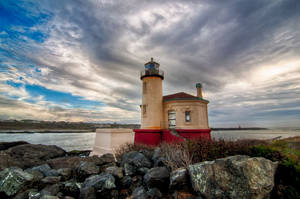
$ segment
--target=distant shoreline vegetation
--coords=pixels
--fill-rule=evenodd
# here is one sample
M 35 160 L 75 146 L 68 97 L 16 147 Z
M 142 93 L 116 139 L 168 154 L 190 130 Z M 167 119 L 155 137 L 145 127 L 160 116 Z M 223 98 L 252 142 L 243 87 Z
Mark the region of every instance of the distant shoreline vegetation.
M 95 132 L 97 128 L 124 128 L 139 129 L 141 125 L 137 124 L 130 124 L 108 123 L 96 123 L 76 122 L 72 122 L 58 121 L 60 122 L 52 121 L 47 121 L 25 120 L 7 120 L 5 121 L 0 121 L 0 133 L 61 133 L 82 133 Z M 253 127 L 248 127 L 242 128 L 241 126 L 237 128 L 210 128 L 214 131 L 221 131 L 244 130 L 268 130 L 267 128 Z

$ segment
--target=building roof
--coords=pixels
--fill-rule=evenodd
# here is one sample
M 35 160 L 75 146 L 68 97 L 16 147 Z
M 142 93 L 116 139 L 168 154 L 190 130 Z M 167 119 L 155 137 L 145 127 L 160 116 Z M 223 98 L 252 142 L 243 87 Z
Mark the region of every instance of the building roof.
M 184 92 L 181 92 L 177 93 L 169 95 L 163 96 L 163 101 L 167 101 L 180 100 L 199 100 L 204 101 L 208 103 L 209 101 L 206 100 L 202 98 L 192 95 L 188 94 Z

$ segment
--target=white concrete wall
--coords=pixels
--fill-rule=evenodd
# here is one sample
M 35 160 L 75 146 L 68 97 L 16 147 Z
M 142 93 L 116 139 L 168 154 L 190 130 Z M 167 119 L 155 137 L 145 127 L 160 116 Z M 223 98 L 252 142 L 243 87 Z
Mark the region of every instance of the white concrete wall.
M 133 143 L 134 141 L 134 133 L 132 129 L 118 128 L 113 128 L 115 129 L 108 128 L 110 129 L 97 129 L 96 131 L 96 135 L 93 150 L 91 154 L 92 155 L 101 155 L 107 153 L 114 153 L 114 150 L 120 146 L 126 143 Z

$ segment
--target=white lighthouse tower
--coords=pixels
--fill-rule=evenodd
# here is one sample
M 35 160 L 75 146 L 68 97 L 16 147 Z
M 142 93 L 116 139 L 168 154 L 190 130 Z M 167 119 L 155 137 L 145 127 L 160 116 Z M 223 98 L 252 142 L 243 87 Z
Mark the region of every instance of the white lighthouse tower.
M 163 108 L 162 103 L 163 101 L 162 82 L 164 78 L 164 72 L 159 69 L 160 64 L 156 62 L 151 57 L 151 61 L 145 64 L 145 69 L 141 73 L 141 79 L 143 83 L 142 103 L 141 108 L 141 129 L 161 129 L 161 124 L 163 116 Z

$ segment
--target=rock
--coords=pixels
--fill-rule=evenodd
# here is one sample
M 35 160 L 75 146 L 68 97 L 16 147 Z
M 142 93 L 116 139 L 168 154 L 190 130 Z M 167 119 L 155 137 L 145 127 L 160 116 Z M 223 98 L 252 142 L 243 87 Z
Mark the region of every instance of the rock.
M 178 168 L 180 169 L 177 169 L 171 172 L 170 177 L 170 189 L 181 189 L 183 186 L 188 184 L 188 174 L 187 169 L 183 168 Z
M 147 159 L 151 160 L 153 156 L 154 152 L 153 150 L 142 149 L 138 151 L 140 152 L 138 153 L 142 153 Z
M 44 195 L 39 199 L 59 199 L 59 197 L 55 196 L 48 195 Z
M 148 190 L 147 193 L 148 198 L 154 199 L 158 199 L 162 197 L 162 195 L 159 189 L 155 188 L 152 188 Z
M 78 183 L 74 182 L 66 182 L 62 184 L 64 185 L 63 186 L 62 190 L 63 194 L 67 196 L 71 196 L 75 198 L 77 198 L 79 196 L 80 192 L 80 185 Z
M 76 170 L 75 171 L 76 179 L 81 182 L 85 180 L 88 177 L 92 175 L 98 174 L 100 171 L 99 167 L 93 162 L 87 162 L 81 161 L 83 162 L 80 162 Z
M 169 179 L 170 175 L 169 170 L 165 167 L 154 167 L 148 171 L 144 177 L 144 181 L 145 185 L 147 185 L 148 188 L 152 188 L 154 187 L 158 188 L 162 191 L 164 191 L 168 189 L 169 183 Z
M 75 198 L 68 196 L 66 196 L 62 199 L 75 199 Z
M 12 196 L 19 192 L 26 190 L 29 187 L 33 184 L 34 180 L 34 176 L 26 172 L 19 168 L 7 168 L 0 173 L 0 192 L 4 192 L 7 196 Z
M 167 166 L 165 162 L 166 162 L 166 159 L 164 157 L 160 157 L 157 159 L 155 159 L 154 163 L 154 167 L 166 167 Z
M 277 164 L 269 160 L 260 157 L 251 158 L 247 156 L 237 155 L 212 161 L 208 161 L 195 164 L 189 166 L 189 173 L 193 189 L 207 199 L 214 198 L 218 199 L 219 198 L 233 198 L 262 199 L 268 197 L 274 185 L 274 176 Z
M 28 199 L 30 196 L 29 195 L 30 192 L 34 192 L 38 193 L 38 190 L 36 189 L 29 189 L 25 191 L 20 193 L 15 196 L 14 195 L 14 199 Z M 35 199 L 33 198 L 35 197 L 32 197 L 31 198 Z M 35 198 L 39 199 L 37 198 L 39 197 L 36 197 Z
M 131 186 L 132 182 L 133 182 L 131 177 L 129 176 L 124 176 L 121 180 L 121 184 L 122 188 L 129 188 Z
M 46 177 L 41 180 L 42 183 L 47 184 L 55 184 L 60 182 L 61 181 L 61 177 L 59 176 L 48 176 Z
M 99 161 L 97 165 L 99 165 L 99 166 L 111 163 L 114 163 L 115 162 L 115 158 L 113 154 L 109 153 L 106 153 L 99 157 Z
M 25 172 L 29 173 L 34 176 L 34 181 L 37 181 L 35 182 L 39 181 L 44 178 L 44 176 L 41 172 L 34 170 L 30 169 L 26 169 Z
M 138 168 L 137 171 L 137 173 L 141 175 L 145 175 L 149 170 L 149 168 L 143 167 L 142 168 Z
M 20 145 L 12 147 L 6 150 L 0 152 L 0 169 L 5 169 L 3 168 L 9 167 L 16 166 L 21 168 L 24 169 L 43 164 L 49 159 L 64 156 L 66 152 L 62 149 L 56 146 L 43 145 L 27 144 L 22 144 L 24 145 Z M 3 161 L 3 158 L 7 158 L 5 159 Z
M 123 168 L 121 167 L 111 166 L 113 167 L 108 167 L 105 169 L 105 173 L 106 172 L 112 175 L 116 178 L 119 179 L 123 178 L 124 174 L 123 176 Z
M 54 196 L 58 194 L 61 190 L 63 187 L 63 185 L 61 184 L 52 184 L 54 185 L 50 185 L 46 186 L 43 190 L 42 189 L 40 193 L 43 197 L 43 195 L 50 195 Z
M 200 196 L 195 196 L 192 194 L 188 192 L 175 191 L 172 195 L 174 199 L 202 199 L 202 197 Z
M 98 196 L 97 195 L 105 197 L 107 196 L 107 192 L 105 191 L 109 191 L 115 188 L 116 188 L 115 181 L 114 177 L 110 174 L 106 173 L 101 173 L 103 174 L 91 176 L 84 181 L 80 190 L 80 198 L 85 198 L 83 199 L 90 198 L 95 198 Z
M 57 176 L 58 174 L 56 170 L 55 169 L 51 169 L 51 167 L 47 164 L 42 164 L 44 165 L 40 165 L 32 168 L 30 169 L 41 172 L 44 176 Z
M 92 150 L 74 150 L 67 152 L 67 156 L 73 156 L 86 157 L 90 155 L 91 151 Z
M 58 176 L 61 176 L 63 181 L 65 181 L 70 179 L 72 174 L 72 170 L 69 168 L 60 168 L 62 169 L 58 169 L 57 172 Z
M 5 150 L 7 150 L 9 148 L 20 145 L 28 144 L 30 144 L 24 141 L 16 141 L 14 142 L 0 142 L 0 151 Z
M 41 194 L 37 191 L 39 190 L 32 190 L 30 191 L 29 191 L 28 195 L 28 199 L 40 199 L 41 198 Z
M 124 171 L 125 175 L 130 176 L 135 174 L 136 172 L 136 167 L 135 167 L 128 163 L 126 163 L 122 166 L 124 166 Z
M 148 197 L 147 193 L 143 186 L 139 186 L 141 187 L 137 187 L 136 190 L 135 188 L 132 194 L 131 199 L 147 199 Z
M 161 156 L 161 150 L 158 146 L 157 148 L 155 148 L 152 158 L 152 161 L 154 162 L 154 166 L 156 164 L 158 163 L 156 163 L 157 161 Z
M 143 167 L 144 167 L 150 168 L 152 165 L 152 163 L 141 153 L 134 151 L 133 151 L 123 154 L 121 164 L 123 167 L 125 163 L 132 165 L 138 168 Z

